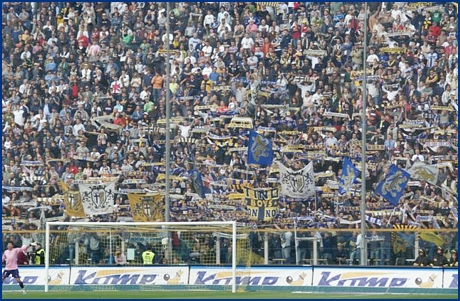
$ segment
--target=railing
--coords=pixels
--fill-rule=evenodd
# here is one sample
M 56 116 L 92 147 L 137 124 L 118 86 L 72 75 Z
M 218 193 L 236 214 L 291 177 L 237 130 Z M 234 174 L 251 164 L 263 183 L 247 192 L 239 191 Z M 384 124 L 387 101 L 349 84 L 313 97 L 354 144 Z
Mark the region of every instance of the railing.
M 247 252 L 251 254 L 251 264 L 274 265 L 362 265 L 359 261 L 360 255 L 356 241 L 360 230 L 352 229 L 322 229 L 287 229 L 279 230 L 275 229 L 243 230 L 251 234 L 246 243 L 240 246 L 242 253 Z M 412 265 L 420 249 L 424 249 L 429 257 L 435 253 L 437 246 L 442 246 L 446 252 L 446 257 L 450 258 L 450 250 L 458 248 L 458 229 L 372 229 L 367 232 L 366 240 L 368 253 L 366 265 L 373 266 Z M 158 264 L 165 263 L 161 261 L 161 256 L 165 251 L 165 247 L 159 237 L 146 233 L 138 232 L 129 234 L 129 240 L 123 235 L 114 232 L 110 235 L 116 237 L 112 242 L 108 242 L 107 233 L 99 234 L 100 244 L 97 257 L 91 256 L 88 235 L 99 231 L 85 229 L 85 233 L 73 233 L 66 230 L 53 230 L 50 238 L 51 244 L 51 264 L 93 265 L 112 264 L 107 258 L 118 249 L 125 254 L 139 242 L 144 242 L 154 246 L 159 256 Z M 193 250 L 194 243 L 189 236 L 183 238 L 179 246 L 173 246 L 173 258 L 177 258 L 177 263 L 210 264 L 228 264 L 231 258 L 219 255 L 224 242 L 212 243 L 212 236 L 197 229 L 195 236 L 203 240 L 209 238 L 210 245 L 206 252 L 199 250 Z M 22 239 L 45 243 L 45 231 L 7 231 L 3 230 L 2 235 L 4 250 L 8 241 L 12 241 L 18 246 L 22 245 Z M 182 260 L 184 253 L 195 254 L 189 258 L 207 258 L 196 261 Z M 133 260 L 128 260 L 128 265 L 141 265 L 142 261 L 137 257 Z M 285 237 L 291 237 L 290 244 L 285 241 Z M 31 257 L 33 257 L 33 250 L 29 250 Z

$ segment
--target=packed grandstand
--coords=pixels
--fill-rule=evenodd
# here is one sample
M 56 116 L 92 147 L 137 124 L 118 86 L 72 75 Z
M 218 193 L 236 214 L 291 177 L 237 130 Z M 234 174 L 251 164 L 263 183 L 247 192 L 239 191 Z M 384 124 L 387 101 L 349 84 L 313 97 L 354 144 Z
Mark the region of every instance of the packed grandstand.
M 362 138 L 366 140 L 366 223 L 369 230 L 369 256 L 380 264 L 395 264 L 397 258 L 415 258 L 415 233 L 408 232 L 402 242 L 385 232 L 371 232 L 380 229 L 433 229 L 430 235 L 422 236 L 420 247 L 433 256 L 438 244 L 446 250 L 457 249 L 458 121 L 458 23 L 456 3 L 371 2 L 366 13 L 364 3 L 340 2 L 173 2 L 168 16 L 165 3 L 143 2 L 62 2 L 40 3 L 2 2 L 2 215 L 3 243 L 12 240 L 18 245 L 32 238 L 14 230 L 29 231 L 43 228 L 46 221 L 164 221 L 166 168 L 170 171 L 169 221 L 237 221 L 254 229 L 273 229 L 269 236 L 270 259 L 283 258 L 294 264 L 293 225 L 305 230 L 302 235 L 311 236 L 321 228 L 320 258 L 331 264 L 340 263 L 337 256 L 343 247 L 343 262 L 359 249 L 358 230 L 360 221 Z M 390 175 L 392 166 L 411 175 L 396 200 L 384 194 L 379 186 Z M 299 182 L 280 181 L 285 174 L 303 171 L 308 167 L 313 174 L 314 190 L 302 195 L 285 193 L 302 188 Z M 249 138 L 253 130 L 266 140 L 272 157 L 268 162 L 247 161 L 253 155 Z M 345 159 L 356 175 L 344 192 Z M 263 235 L 252 235 L 252 250 L 263 254 Z M 272 204 L 257 203 L 255 191 L 270 191 Z M 302 257 L 312 258 L 310 241 L 301 241 Z M 171 152 L 166 154 L 166 127 L 170 121 Z M 94 197 L 94 185 L 106 191 L 104 200 Z M 148 211 L 137 195 L 150 195 Z M 166 103 L 171 105 L 171 119 L 166 119 Z M 366 121 L 366 133 L 362 131 L 362 115 Z M 166 78 L 166 65 L 170 63 L 170 77 Z M 166 156 L 170 155 L 171 166 L 166 167 Z M 91 207 L 86 202 L 100 202 Z M 258 157 L 268 149 L 259 150 Z M 363 79 L 367 89 L 363 94 Z

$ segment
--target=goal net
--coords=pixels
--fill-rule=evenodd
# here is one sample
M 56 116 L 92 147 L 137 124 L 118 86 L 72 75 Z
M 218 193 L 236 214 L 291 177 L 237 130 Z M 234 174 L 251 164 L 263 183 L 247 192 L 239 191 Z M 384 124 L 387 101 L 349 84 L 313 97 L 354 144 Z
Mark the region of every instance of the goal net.
M 45 259 L 45 291 L 60 290 L 222 290 L 236 292 L 244 289 L 248 283 L 245 279 L 254 260 L 248 230 L 243 227 L 237 227 L 235 222 L 181 222 L 159 223 L 101 223 L 79 222 L 51 222 L 46 224 Z

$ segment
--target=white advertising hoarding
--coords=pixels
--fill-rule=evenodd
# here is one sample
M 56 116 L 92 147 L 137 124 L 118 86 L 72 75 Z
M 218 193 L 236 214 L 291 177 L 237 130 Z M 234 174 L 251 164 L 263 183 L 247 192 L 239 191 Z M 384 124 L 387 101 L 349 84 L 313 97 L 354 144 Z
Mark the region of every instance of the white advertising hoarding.
M 323 267 L 314 267 L 313 286 L 351 287 L 387 287 L 402 288 L 443 288 L 443 269 L 418 268 L 420 269 L 378 268 L 373 269 L 365 268 L 345 268 Z
M 310 286 L 312 282 L 312 267 L 251 267 L 249 268 L 237 268 L 236 275 L 236 285 L 263 286 Z M 232 285 L 232 271 L 230 267 L 206 267 L 192 266 L 190 269 L 190 285 Z
M 443 280 L 444 284 L 444 288 L 453 288 L 458 289 L 458 269 L 456 268 L 452 268 L 448 269 L 444 269 L 444 276 Z
M 74 285 L 184 285 L 188 284 L 188 266 L 169 267 L 161 266 L 152 266 L 148 267 L 71 267 L 70 285 Z
M 458 288 L 458 269 L 416 268 L 377 268 L 373 269 L 365 268 L 337 268 L 339 267 L 323 267 L 262 267 L 237 268 L 236 277 L 237 285 L 260 286 L 289 286 L 293 287 L 310 286 L 349 287 L 412 288 Z M 167 266 L 135 267 L 114 267 L 50 267 L 48 280 L 50 285 L 188 285 L 231 285 L 232 272 L 230 267 L 179 266 L 175 267 Z M 20 276 L 26 286 L 31 285 L 45 285 L 45 267 L 19 267 Z M 10 277 L 5 279 L 3 285 L 7 287 L 18 287 L 14 278 Z
M 29 267 L 21 266 L 19 268 L 19 274 L 25 286 L 32 285 L 45 285 L 46 275 L 44 266 Z M 50 267 L 49 270 L 49 277 L 48 277 L 50 285 L 59 285 L 68 284 L 70 275 L 69 268 L 63 267 Z M 16 286 L 18 285 L 15 279 L 10 276 L 4 280 L 3 285 L 12 285 Z

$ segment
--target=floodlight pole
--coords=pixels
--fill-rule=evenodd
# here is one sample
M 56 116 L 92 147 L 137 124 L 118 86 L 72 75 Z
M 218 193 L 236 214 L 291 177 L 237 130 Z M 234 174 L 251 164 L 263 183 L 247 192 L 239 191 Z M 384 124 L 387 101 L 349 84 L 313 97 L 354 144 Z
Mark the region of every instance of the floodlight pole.
M 366 211 L 366 145 L 367 123 L 366 113 L 367 105 L 367 61 L 366 63 L 367 55 L 367 32 L 368 28 L 367 24 L 368 20 L 368 5 L 365 1 L 365 13 L 363 35 L 364 38 L 363 43 L 363 91 L 362 95 L 363 99 L 361 122 L 362 122 L 362 135 L 361 140 L 362 144 L 361 165 L 361 199 L 360 203 L 361 225 L 361 233 L 362 241 L 360 259 L 361 257 L 360 264 L 362 266 L 367 266 L 367 252 L 366 229 L 366 221 L 365 217 Z
M 166 15 L 168 19 L 166 29 L 166 57 L 165 61 L 166 65 L 166 79 L 165 83 L 166 89 L 166 98 L 165 102 L 166 108 L 166 130 L 165 137 L 166 141 L 165 146 L 165 182 L 165 221 L 166 223 L 170 222 L 170 156 L 171 149 L 170 136 L 170 120 L 171 114 L 170 110 L 171 102 L 171 98 L 169 86 L 170 86 L 170 67 L 170 34 L 171 26 L 169 22 L 170 8 L 170 4 L 168 1 L 166 4 Z M 167 234 L 168 240 L 168 249 L 166 253 L 169 264 L 172 262 L 172 248 L 171 233 L 168 228 Z

